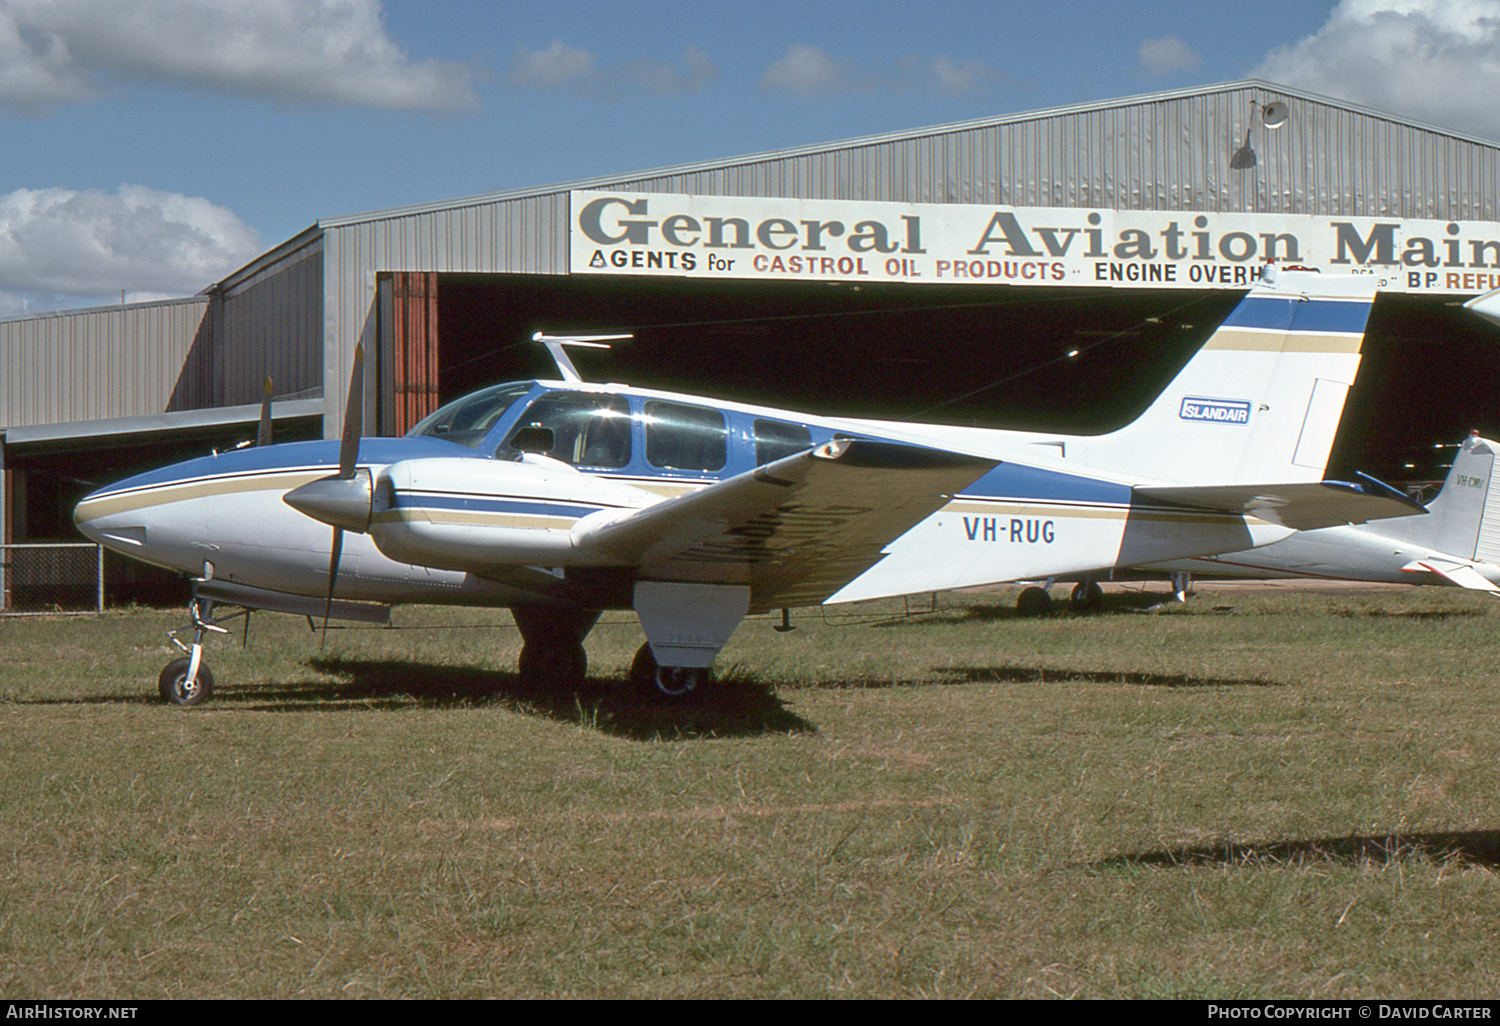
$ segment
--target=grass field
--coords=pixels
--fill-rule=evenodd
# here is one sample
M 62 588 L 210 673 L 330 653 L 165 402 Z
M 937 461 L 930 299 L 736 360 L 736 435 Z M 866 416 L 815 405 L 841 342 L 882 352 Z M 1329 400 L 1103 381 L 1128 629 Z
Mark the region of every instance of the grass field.
M 182 711 L 154 699 L 173 610 L 0 621 L 0 858 L 0 992 L 10 998 L 401 997 L 1493 997 L 1500 993 L 1500 643 L 1500 604 L 1453 589 L 1371 593 L 1206 595 L 1161 616 L 1127 611 L 1128 595 L 1103 616 L 1018 620 L 1009 594 L 940 597 L 929 613 L 894 604 L 802 613 L 787 635 L 766 619 L 746 623 L 722 657 L 716 690 L 692 707 L 638 705 L 619 682 L 641 637 L 632 617 L 612 613 L 590 638 L 591 685 L 578 695 L 523 690 L 514 679 L 515 632 L 506 613 L 397 610 L 398 631 L 339 631 L 322 653 L 302 621 L 269 615 L 209 650 L 220 692 L 208 706 Z

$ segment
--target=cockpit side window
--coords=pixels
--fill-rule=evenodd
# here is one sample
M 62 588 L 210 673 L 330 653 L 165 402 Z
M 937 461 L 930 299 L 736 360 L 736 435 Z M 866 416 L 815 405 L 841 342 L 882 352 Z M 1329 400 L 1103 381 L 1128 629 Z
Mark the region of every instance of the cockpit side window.
M 756 419 L 753 424 L 756 465 L 760 466 L 811 448 L 812 444 L 811 434 L 808 428 L 802 425 L 770 420 Z
M 516 425 L 516 430 L 545 429 L 551 433 L 552 447 L 543 454 L 575 466 L 614 469 L 622 468 L 631 461 L 631 419 L 628 404 L 623 397 L 596 393 L 558 392 L 541 396 L 524 411 Z M 515 455 L 516 451 L 512 444 L 514 431 L 496 454 L 500 459 Z
M 428 436 L 438 438 L 475 449 L 516 401 L 528 394 L 534 387 L 534 381 L 504 383 L 481 390 L 445 405 L 421 421 L 408 432 L 408 436 Z
M 722 412 L 711 408 L 661 401 L 647 401 L 644 406 L 646 459 L 651 465 L 665 469 L 696 471 L 718 471 L 726 465 L 729 433 Z

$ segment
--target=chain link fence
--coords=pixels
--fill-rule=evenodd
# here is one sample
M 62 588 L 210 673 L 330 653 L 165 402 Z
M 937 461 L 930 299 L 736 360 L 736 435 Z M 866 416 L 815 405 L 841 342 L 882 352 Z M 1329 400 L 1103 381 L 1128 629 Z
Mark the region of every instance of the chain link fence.
M 0 616 L 102 612 L 107 607 L 132 604 L 159 606 L 185 606 L 190 594 L 190 584 L 182 575 L 134 560 L 91 543 L 35 543 L 0 545 Z
M 90 543 L 40 543 L 0 545 L 0 579 L 4 586 L 3 612 L 11 615 L 102 611 L 105 603 L 104 572 L 105 563 L 103 547 Z

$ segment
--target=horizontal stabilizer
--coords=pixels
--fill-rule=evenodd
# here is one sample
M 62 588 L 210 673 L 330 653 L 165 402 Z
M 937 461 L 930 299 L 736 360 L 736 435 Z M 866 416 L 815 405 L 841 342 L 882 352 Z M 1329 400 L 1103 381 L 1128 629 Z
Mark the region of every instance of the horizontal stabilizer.
M 1144 486 L 1133 489 L 1136 498 L 1176 505 L 1252 516 L 1299 531 L 1426 513 L 1426 507 L 1377 482 L 1363 484 L 1323 481 L 1272 485 Z
M 863 440 L 839 439 L 726 480 L 642 509 L 602 512 L 583 519 L 573 529 L 575 547 L 612 561 L 637 566 L 639 579 L 751 585 L 753 610 L 821 602 L 880 560 L 883 549 L 996 466 L 998 461 L 924 447 Z
M 1402 567 L 1403 572 L 1430 572 L 1440 575 L 1458 586 L 1470 589 L 1485 591 L 1494 597 L 1500 598 L 1500 588 L 1480 574 L 1470 563 L 1460 560 L 1430 557 L 1414 561 Z

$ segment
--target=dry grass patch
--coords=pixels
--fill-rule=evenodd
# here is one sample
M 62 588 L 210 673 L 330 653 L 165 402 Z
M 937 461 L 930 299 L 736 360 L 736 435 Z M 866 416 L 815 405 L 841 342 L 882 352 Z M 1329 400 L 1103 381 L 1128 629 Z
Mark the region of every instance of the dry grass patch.
M 10 755 L 0 773 L 0 988 L 14 997 L 900 997 L 1459 997 L 1494 993 L 1500 840 L 1496 633 L 1500 609 L 1454 590 L 1367 595 L 1235 597 L 1233 612 L 1202 600 L 1160 616 L 1116 609 L 1096 618 L 1016 619 L 1007 596 L 943 597 L 934 611 L 908 617 L 901 602 L 837 616 L 801 615 L 791 635 L 747 623 L 725 654 L 726 682 L 696 707 L 640 706 L 619 685 L 640 635 L 628 618 L 611 615 L 590 640 L 590 685 L 565 696 L 520 688 L 511 669 L 518 642 L 505 614 L 398 611 L 399 631 L 339 632 L 324 653 L 294 620 L 256 619 L 248 649 L 221 642 L 212 655 L 221 695 L 201 710 L 170 709 L 152 701 L 172 614 L 138 610 L 91 619 L 0 621 L 0 735 Z

